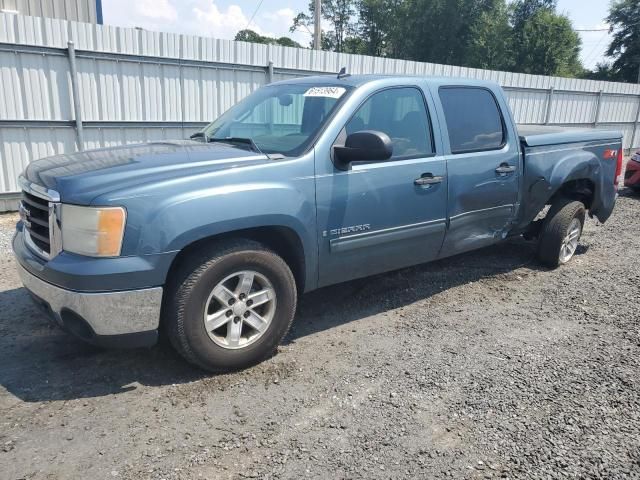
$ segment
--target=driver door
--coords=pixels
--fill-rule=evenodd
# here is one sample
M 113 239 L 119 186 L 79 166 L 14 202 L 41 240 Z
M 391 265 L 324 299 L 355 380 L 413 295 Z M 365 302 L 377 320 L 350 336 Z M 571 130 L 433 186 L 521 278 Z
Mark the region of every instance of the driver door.
M 420 88 L 412 86 L 383 89 L 374 93 L 363 102 L 345 126 L 343 132 L 336 142 L 344 141 L 348 134 L 363 130 L 374 130 L 384 132 L 392 139 L 393 155 L 389 160 L 374 162 L 353 162 L 348 170 L 337 169 L 328 158 L 316 158 L 316 162 L 328 162 L 331 166 L 328 175 L 316 175 L 318 233 L 319 237 L 319 286 L 326 285 L 433 260 L 438 255 L 444 237 L 446 222 L 447 180 L 445 159 L 436 149 L 429 111 L 433 111 L 430 97 L 426 97 Z

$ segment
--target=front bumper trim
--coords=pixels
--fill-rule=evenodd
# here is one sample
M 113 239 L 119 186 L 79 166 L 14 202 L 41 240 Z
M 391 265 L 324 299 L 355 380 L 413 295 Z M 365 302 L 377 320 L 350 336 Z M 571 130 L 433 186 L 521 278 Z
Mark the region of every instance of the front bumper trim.
M 64 326 L 65 322 L 65 316 L 80 317 L 90 328 L 94 336 L 112 336 L 154 331 L 158 330 L 163 291 L 162 287 L 123 291 L 105 292 L 80 292 L 64 289 L 48 283 L 35 276 L 18 264 L 19 275 L 25 288 L 46 305 L 58 323 Z

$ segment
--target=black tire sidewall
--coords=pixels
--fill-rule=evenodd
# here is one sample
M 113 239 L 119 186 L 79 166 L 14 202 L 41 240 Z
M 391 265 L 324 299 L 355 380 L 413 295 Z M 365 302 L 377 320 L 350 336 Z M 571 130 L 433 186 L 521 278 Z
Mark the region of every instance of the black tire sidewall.
M 564 230 L 564 238 L 569 232 L 569 228 L 573 220 L 577 218 L 580 223 L 580 233 L 578 237 L 578 241 L 580 240 L 584 229 L 585 217 L 585 209 L 581 206 L 574 214 L 570 221 L 568 222 L 567 226 Z M 558 251 L 558 264 L 560 265 L 565 264 L 573 259 L 575 255 L 575 251 L 569 259 L 564 262 L 560 262 L 560 251 Z
M 547 216 L 544 227 L 542 231 L 538 248 L 538 256 L 541 262 L 549 267 L 554 268 L 563 264 L 560 260 L 560 252 L 562 243 L 568 232 L 569 227 L 573 219 L 578 218 L 581 225 L 581 235 L 584 228 L 586 213 L 584 204 L 580 201 L 567 199 L 562 199 L 557 204 L 552 207 Z M 566 263 L 574 257 L 572 257 L 564 263 Z
M 230 253 L 221 257 L 206 269 L 194 272 L 183 285 L 189 285 L 178 292 L 183 335 L 188 347 L 198 364 L 209 370 L 220 370 L 244 368 L 263 360 L 275 350 L 290 326 L 296 304 L 296 293 L 292 275 L 285 262 L 271 252 L 259 250 L 244 250 Z M 211 291 L 223 278 L 243 270 L 253 270 L 266 277 L 273 286 L 276 296 L 276 311 L 267 331 L 252 344 L 240 349 L 229 349 L 219 346 L 209 337 L 204 326 L 204 310 Z

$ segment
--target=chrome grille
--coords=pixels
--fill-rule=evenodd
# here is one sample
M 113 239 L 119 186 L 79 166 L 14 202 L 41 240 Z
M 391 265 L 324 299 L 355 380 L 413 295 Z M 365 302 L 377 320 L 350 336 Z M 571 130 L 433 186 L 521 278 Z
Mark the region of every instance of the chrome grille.
M 35 253 L 47 260 L 52 259 L 62 251 L 62 244 L 60 220 L 60 214 L 61 206 L 59 193 L 28 181 L 24 176 L 20 176 L 18 180 L 22 190 L 22 199 L 19 206 L 20 215 L 23 223 L 25 242 Z
M 23 191 L 20 208 L 20 212 L 25 228 L 29 234 L 31 240 L 40 250 L 48 255 L 51 253 L 51 247 L 49 219 L 49 201 Z

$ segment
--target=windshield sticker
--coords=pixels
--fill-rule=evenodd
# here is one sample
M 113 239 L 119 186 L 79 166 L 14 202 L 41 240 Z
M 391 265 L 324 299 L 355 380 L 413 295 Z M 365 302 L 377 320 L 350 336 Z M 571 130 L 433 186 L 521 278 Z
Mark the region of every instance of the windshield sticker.
M 304 94 L 305 97 L 325 97 L 338 99 L 345 93 L 346 89 L 342 87 L 323 86 L 325 87 L 313 87 L 307 90 Z

